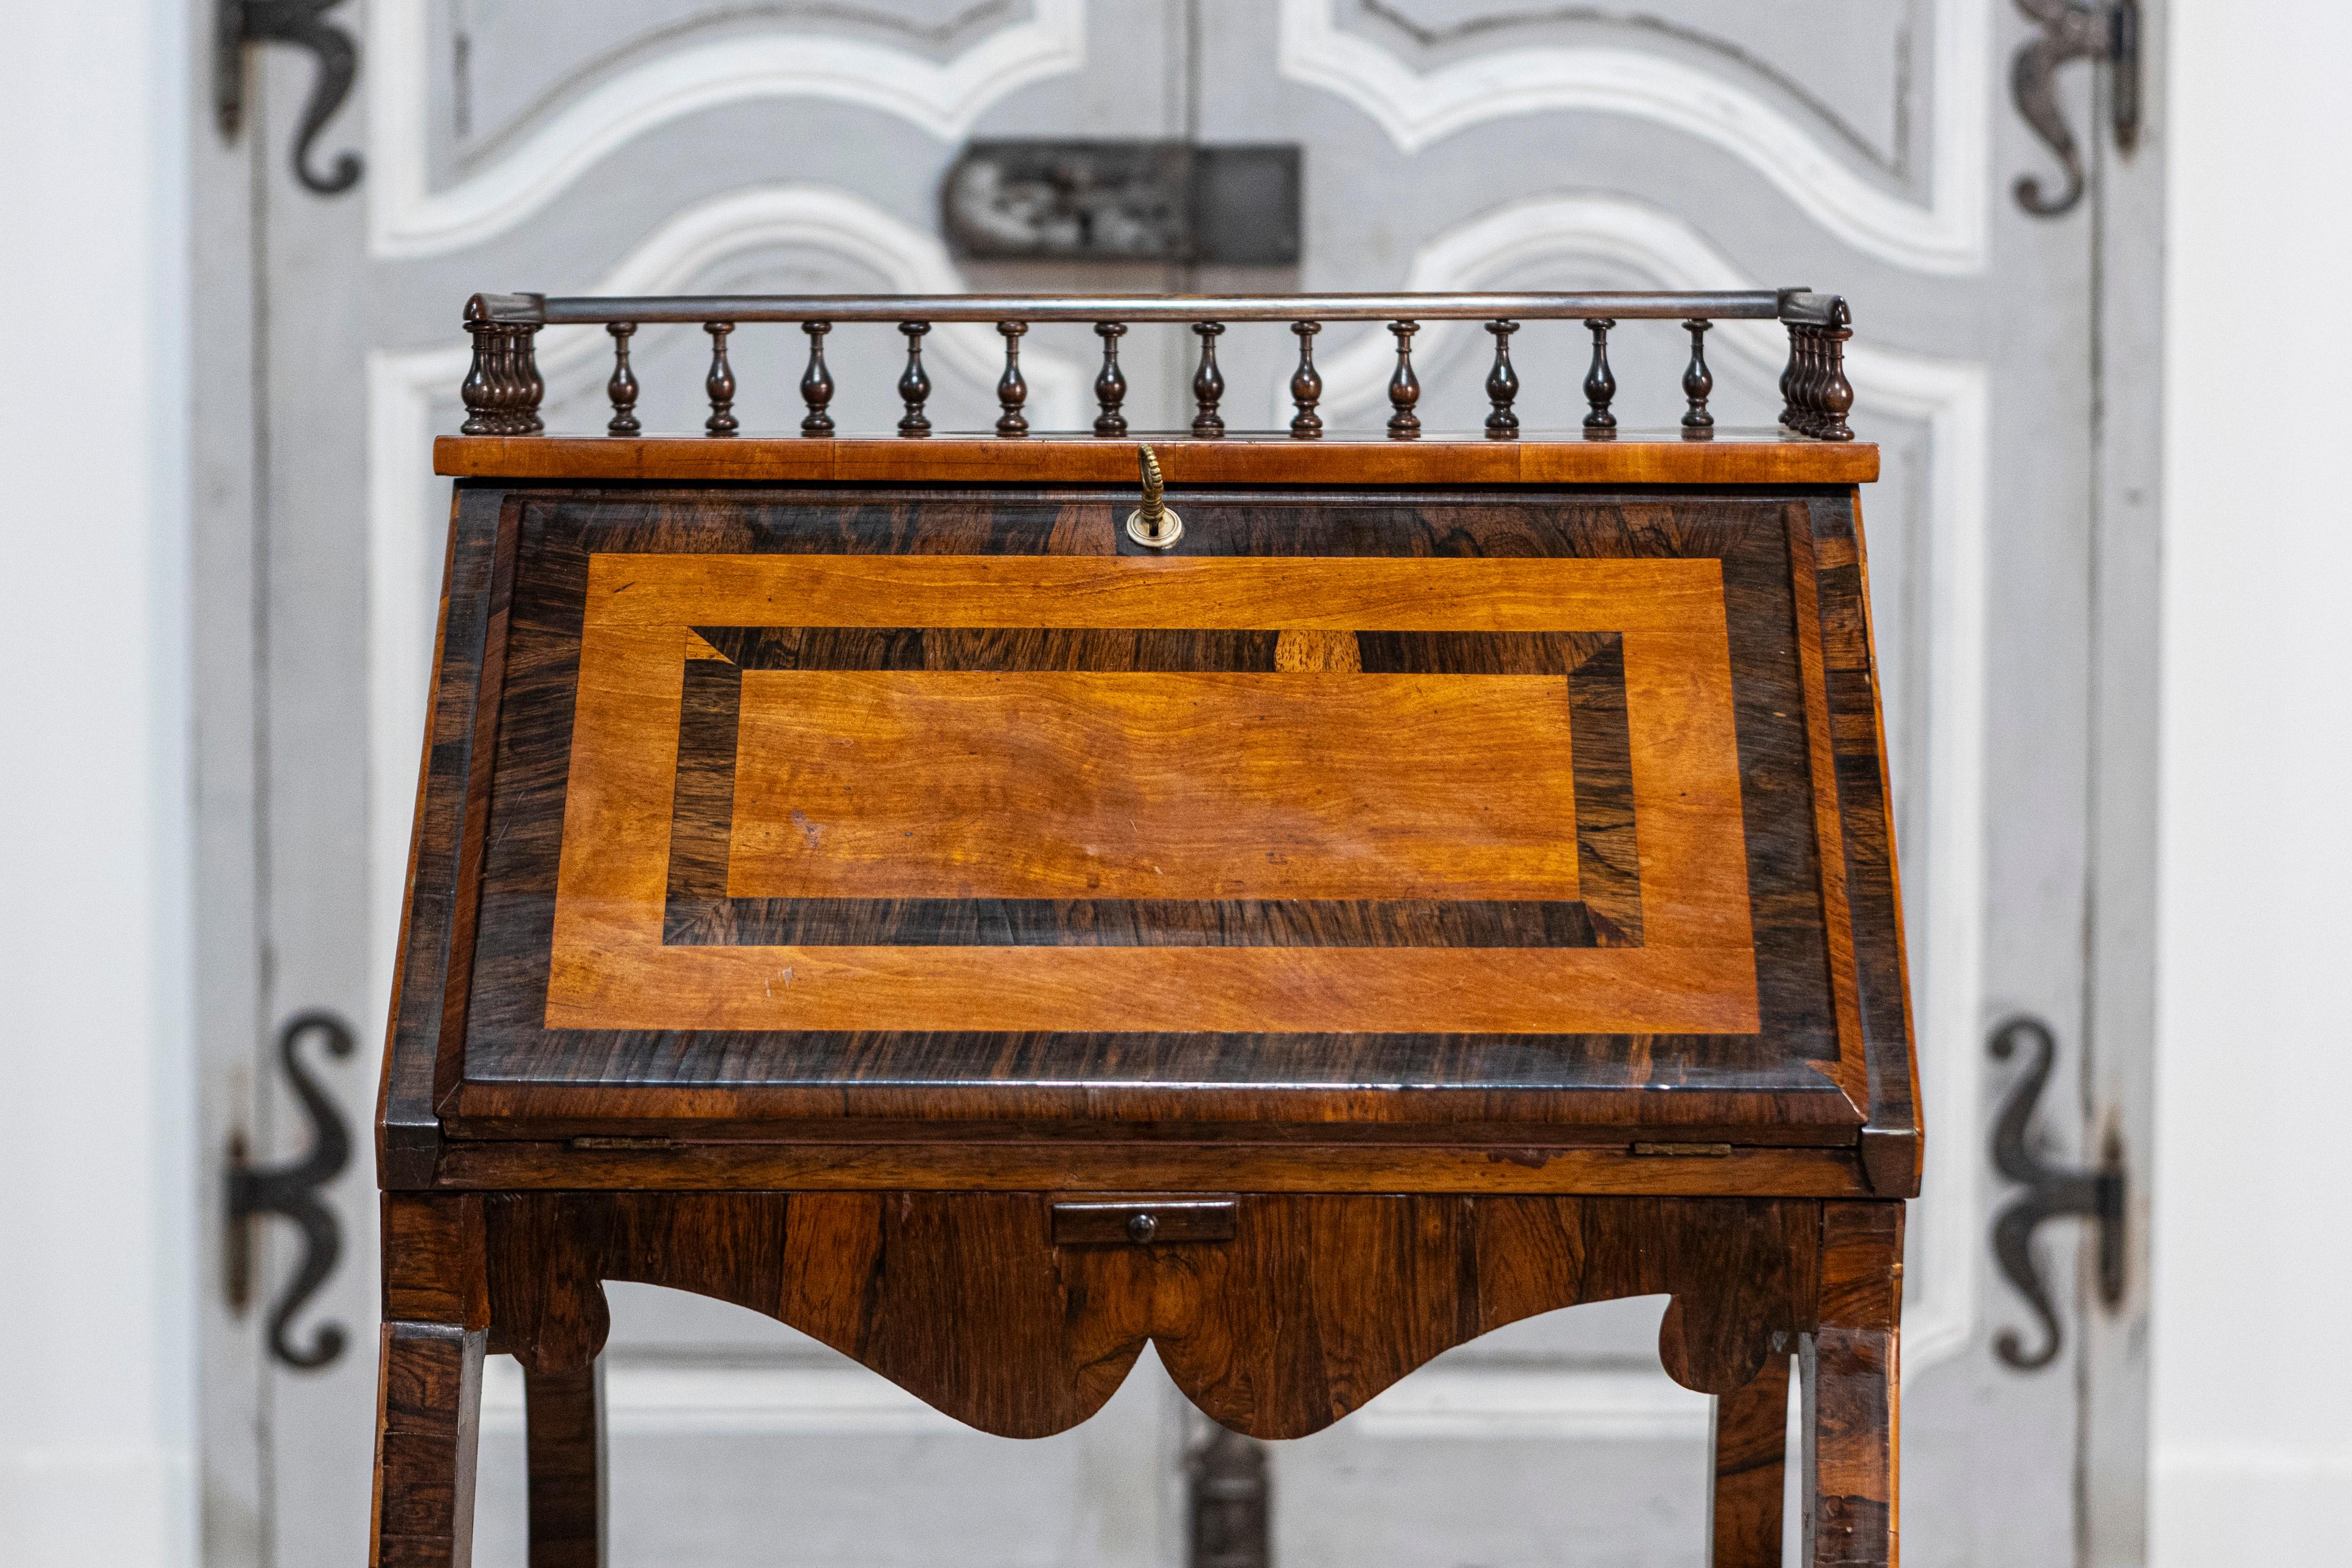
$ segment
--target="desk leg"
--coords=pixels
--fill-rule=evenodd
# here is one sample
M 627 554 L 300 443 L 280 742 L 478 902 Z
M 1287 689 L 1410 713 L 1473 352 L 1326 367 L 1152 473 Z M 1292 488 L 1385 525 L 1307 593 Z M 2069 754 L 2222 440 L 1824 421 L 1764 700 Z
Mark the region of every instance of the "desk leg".
M 603 1568 L 605 1562 L 605 1468 L 602 1364 L 600 1360 L 578 1370 L 544 1373 L 525 1371 L 529 1510 L 529 1568 Z
M 1714 1476 L 1710 1511 L 1710 1568 L 1777 1568 L 1781 1560 L 1784 1466 L 1788 1428 L 1789 1356 L 1777 1353 L 1769 1356 L 1754 1380 L 1745 1387 L 1715 1400 L 1712 1437 Z
M 1806 1473 L 1804 1534 L 1810 1568 L 1895 1568 L 1898 1561 L 1897 1498 L 1899 1439 L 1899 1326 L 1903 1205 L 1891 1203 L 1825 1204 L 1820 1325 L 1800 1342 Z
M 486 1332 L 437 1323 L 394 1321 L 383 1325 L 372 1553 L 372 1568 L 468 1568 L 471 1551 L 480 1380 Z

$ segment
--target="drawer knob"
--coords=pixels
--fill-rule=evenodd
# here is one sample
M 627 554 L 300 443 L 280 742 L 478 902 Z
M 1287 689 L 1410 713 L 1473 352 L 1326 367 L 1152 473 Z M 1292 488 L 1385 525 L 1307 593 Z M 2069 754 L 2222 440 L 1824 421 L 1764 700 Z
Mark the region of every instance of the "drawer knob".
M 1055 1202 L 1051 1206 L 1050 1226 L 1053 1243 L 1061 1247 L 1151 1247 L 1233 1240 L 1235 1233 L 1238 1205 L 1233 1197 L 1136 1197 Z

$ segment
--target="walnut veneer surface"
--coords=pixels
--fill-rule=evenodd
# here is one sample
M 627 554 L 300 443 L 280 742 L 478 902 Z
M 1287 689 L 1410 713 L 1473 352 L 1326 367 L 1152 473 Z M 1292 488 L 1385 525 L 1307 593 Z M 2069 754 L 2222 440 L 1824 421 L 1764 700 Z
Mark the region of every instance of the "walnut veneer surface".
M 614 440 L 445 439 L 458 485 L 381 1123 L 387 1293 L 378 1560 L 454 1562 L 463 1510 L 442 1481 L 470 1460 L 469 1385 L 485 1349 L 519 1354 L 532 1375 L 535 1541 L 597 1561 L 595 1383 L 604 1279 L 644 1279 L 730 1299 L 801 1327 L 972 1425 L 1015 1436 L 1059 1431 L 1099 1407 L 1147 1342 L 1195 1402 L 1234 1428 L 1275 1437 L 1316 1430 L 1442 1350 L 1526 1314 L 1619 1295 L 1672 1293 L 1661 1353 L 1685 1384 L 1727 1396 L 1717 1457 L 1717 1561 L 1759 1561 L 1778 1534 L 1776 1404 L 1794 1352 L 1818 1428 L 1813 1561 L 1889 1562 L 1901 1215 L 1922 1148 L 1856 490 L 1875 448 L 1805 441 L 1171 442 L 1158 447 L 1185 531 L 1164 552 L 1129 539 L 1131 444 L 1080 441 Z

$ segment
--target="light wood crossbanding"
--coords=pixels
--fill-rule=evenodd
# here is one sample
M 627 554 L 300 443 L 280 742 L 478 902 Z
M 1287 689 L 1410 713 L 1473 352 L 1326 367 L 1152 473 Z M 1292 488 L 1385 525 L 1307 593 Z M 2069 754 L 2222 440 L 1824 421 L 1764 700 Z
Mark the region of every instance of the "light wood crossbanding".
M 546 1026 L 635 1029 L 1473 1030 L 1504 1033 L 1742 1033 L 1759 1023 L 1721 569 L 1706 560 L 1372 560 L 609 555 L 593 557 L 589 573 L 547 1004 Z M 664 946 L 685 663 L 723 626 L 1153 627 L 1169 626 L 1325 633 L 1619 634 L 1639 885 L 1640 947 Z M 1554 677 L 1351 673 L 1327 668 L 1255 675 L 746 669 L 728 892 L 811 897 L 1182 898 L 1573 900 L 1579 881 L 1569 683 Z M 824 783 L 809 761 L 838 744 Z

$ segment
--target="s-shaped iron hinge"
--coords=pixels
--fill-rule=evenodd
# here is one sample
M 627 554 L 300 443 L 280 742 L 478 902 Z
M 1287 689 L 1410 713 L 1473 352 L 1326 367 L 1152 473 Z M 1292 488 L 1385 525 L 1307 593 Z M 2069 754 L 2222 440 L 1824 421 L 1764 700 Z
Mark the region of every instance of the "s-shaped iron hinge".
M 321 174 L 313 169 L 309 159 L 314 142 L 352 90 L 359 66 L 359 47 L 350 33 L 322 16 L 342 0 L 215 0 L 214 43 L 214 98 L 215 113 L 223 134 L 233 137 L 241 126 L 247 102 L 246 50 L 247 44 L 283 43 L 308 49 L 317 58 L 317 71 L 291 151 L 291 166 L 299 184 L 315 194 L 331 196 L 352 188 L 361 178 L 363 164 L 359 155 L 347 151 L 338 154 L 331 171 Z
M 1992 1240 L 1998 1267 L 2042 1321 L 2043 1343 L 2029 1352 L 2015 1329 L 2005 1329 L 1996 1337 L 1995 1352 L 2010 1367 L 2032 1371 L 2050 1364 L 2058 1355 L 2063 1335 L 2051 1297 L 2035 1264 L 2031 1247 L 2033 1233 L 2043 1221 L 2066 1215 L 2090 1217 L 2096 1226 L 2099 1296 L 2108 1307 L 2121 1302 L 2125 1286 L 2126 1181 L 2119 1139 L 2109 1132 L 2098 1168 L 2073 1168 L 2050 1164 L 2027 1145 L 2026 1131 L 2053 1068 L 2056 1047 L 2051 1030 L 2038 1019 L 2020 1016 L 2005 1021 L 1993 1033 L 1989 1048 L 1997 1059 L 2009 1059 L 2021 1041 L 2032 1045 L 2034 1055 L 2000 1110 L 1991 1142 L 1992 1163 L 2004 1177 L 2024 1188 L 1996 1215 Z
M 293 1345 L 287 1333 L 291 1321 L 331 1275 L 340 1258 L 341 1239 L 336 1215 L 320 1200 L 320 1190 L 341 1173 L 350 1160 L 351 1136 L 341 1112 L 318 1081 L 299 1064 L 295 1047 L 304 1034 L 318 1031 L 330 1056 L 349 1058 L 355 1045 L 349 1026 L 331 1013 L 310 1010 L 289 1019 L 280 1031 L 277 1047 L 285 1072 L 311 1124 L 312 1144 L 304 1157 L 280 1165 L 250 1165 L 243 1135 L 231 1136 L 225 1182 L 226 1291 L 232 1309 L 242 1312 L 251 1300 L 253 1275 L 252 1221 L 260 1215 L 276 1214 L 294 1221 L 303 1236 L 303 1249 L 295 1273 L 271 1310 L 268 1330 L 270 1353 L 287 1365 L 307 1370 L 323 1367 L 339 1358 L 346 1344 L 346 1331 L 337 1323 L 320 1325 L 308 1348 Z
M 2126 153 L 2136 146 L 2141 121 L 2140 58 L 2141 19 L 2138 0 L 2107 0 L 2096 5 L 2079 0 L 2015 0 L 2020 12 L 2041 27 L 2013 54 L 2011 70 L 2011 95 L 2018 110 L 2059 161 L 2065 182 L 2054 195 L 2045 194 L 2039 176 L 2021 175 L 2013 188 L 2018 204 L 2033 216 L 2054 216 L 2069 211 L 2080 201 L 2086 185 L 2082 153 L 2059 108 L 2054 89 L 2057 68 L 2077 58 L 2105 61 L 2111 67 L 2110 119 L 2117 146 Z

